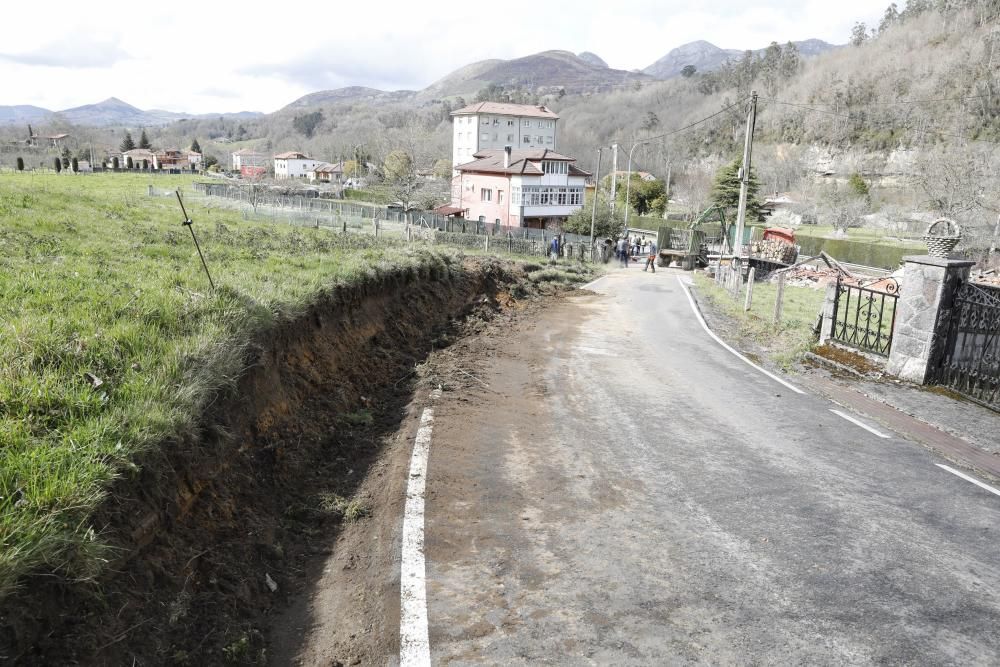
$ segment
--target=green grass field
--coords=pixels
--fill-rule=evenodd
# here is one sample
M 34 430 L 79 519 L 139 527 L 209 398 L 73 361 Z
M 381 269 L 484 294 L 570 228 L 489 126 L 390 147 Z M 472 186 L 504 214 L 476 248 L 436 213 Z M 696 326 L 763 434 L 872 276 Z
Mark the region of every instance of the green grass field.
M 776 285 L 768 282 L 756 283 L 754 287 L 751 312 L 744 311 L 744 291 L 737 300 L 715 284 L 714 280 L 699 272 L 695 277 L 698 293 L 706 298 L 712 306 L 737 323 L 736 337 L 749 339 L 766 350 L 768 355 L 783 368 L 788 368 L 811 348 L 815 341 L 813 331 L 824 300 L 825 290 L 785 286 L 781 321 L 776 326 L 773 322 L 773 313 L 777 290 Z
M 406 267 L 444 266 L 461 258 L 454 249 L 408 249 L 402 242 L 359 235 L 338 235 L 322 230 L 243 222 L 238 211 L 203 208 L 193 197 L 188 207 L 218 289 L 211 291 L 174 197 L 146 197 L 146 185 L 151 182 L 159 189 L 189 186 L 192 178 L 131 175 L 36 175 L 0 174 L 0 447 L 0 597 L 9 593 L 25 573 L 40 569 L 83 580 L 94 575 L 106 560 L 105 548 L 86 520 L 106 492 L 109 482 L 135 468 L 139 453 L 193 429 L 208 400 L 243 371 L 244 350 L 254 335 L 302 310 L 326 290 Z

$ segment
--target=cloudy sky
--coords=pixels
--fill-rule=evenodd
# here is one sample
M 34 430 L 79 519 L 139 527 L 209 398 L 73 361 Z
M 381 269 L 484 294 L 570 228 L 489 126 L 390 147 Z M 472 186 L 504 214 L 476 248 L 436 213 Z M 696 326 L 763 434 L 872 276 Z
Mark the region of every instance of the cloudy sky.
M 815 38 L 844 44 L 855 20 L 876 24 L 889 0 L 784 0 L 753 4 L 732 0 L 693 2 L 689 0 L 618 0 L 499 4 L 433 0 L 271 3 L 174 0 L 168 3 L 96 0 L 86 3 L 55 0 L 42 6 L 27 2 L 5 3 L 0 47 L 0 105 L 29 104 L 58 110 L 115 96 L 141 108 L 197 113 L 249 110 L 272 112 L 308 92 L 351 85 L 362 85 L 386 89 L 420 89 L 462 65 L 486 58 L 514 58 L 549 49 L 595 52 L 616 69 L 642 69 L 682 43 L 703 39 L 725 48 L 760 48 L 771 42 Z

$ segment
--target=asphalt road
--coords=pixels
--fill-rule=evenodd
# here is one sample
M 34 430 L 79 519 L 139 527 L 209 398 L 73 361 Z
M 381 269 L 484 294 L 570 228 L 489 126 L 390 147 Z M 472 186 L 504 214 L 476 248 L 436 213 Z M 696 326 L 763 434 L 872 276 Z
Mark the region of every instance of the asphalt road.
M 437 404 L 427 479 L 425 545 L 430 653 L 435 664 L 997 664 L 1000 660 L 1000 497 L 938 467 L 943 459 L 887 430 L 885 439 L 830 411 L 839 407 L 810 393 L 798 394 L 741 361 L 708 336 L 695 317 L 675 271 L 647 274 L 633 269 L 609 274 L 592 288 L 548 310 L 533 326 L 514 330 L 475 370 L 484 387 L 471 393 L 446 392 Z

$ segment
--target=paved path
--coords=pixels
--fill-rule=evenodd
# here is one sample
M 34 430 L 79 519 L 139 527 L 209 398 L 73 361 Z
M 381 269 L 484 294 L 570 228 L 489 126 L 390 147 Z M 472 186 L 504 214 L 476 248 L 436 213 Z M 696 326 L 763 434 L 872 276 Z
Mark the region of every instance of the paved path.
M 488 386 L 472 394 L 445 393 L 436 406 L 427 480 L 425 543 L 430 654 L 435 664 L 636 664 L 719 663 L 820 664 L 996 664 L 1000 657 L 1000 497 L 945 470 L 934 453 L 886 429 L 884 438 L 830 411 L 838 406 L 813 394 L 796 394 L 734 356 L 707 335 L 695 317 L 675 271 L 643 272 L 617 272 L 546 312 L 533 329 L 516 331 L 475 372 Z

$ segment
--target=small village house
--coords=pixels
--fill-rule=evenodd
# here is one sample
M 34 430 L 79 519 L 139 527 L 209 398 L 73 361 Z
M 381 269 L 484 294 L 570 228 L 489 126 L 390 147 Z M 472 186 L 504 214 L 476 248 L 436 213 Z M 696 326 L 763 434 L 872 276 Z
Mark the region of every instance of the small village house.
M 276 179 L 292 179 L 297 178 L 301 179 L 308 178 L 310 174 L 315 168 L 321 164 L 321 161 L 309 157 L 303 153 L 295 151 L 289 151 L 274 156 L 274 175 Z
M 232 166 L 232 170 L 239 173 L 246 178 L 251 178 L 261 176 L 266 173 L 266 161 L 264 155 L 253 150 L 245 148 L 231 153 Z
M 311 182 L 339 184 L 343 183 L 343 163 L 333 163 L 321 162 L 309 173 L 308 177 Z

